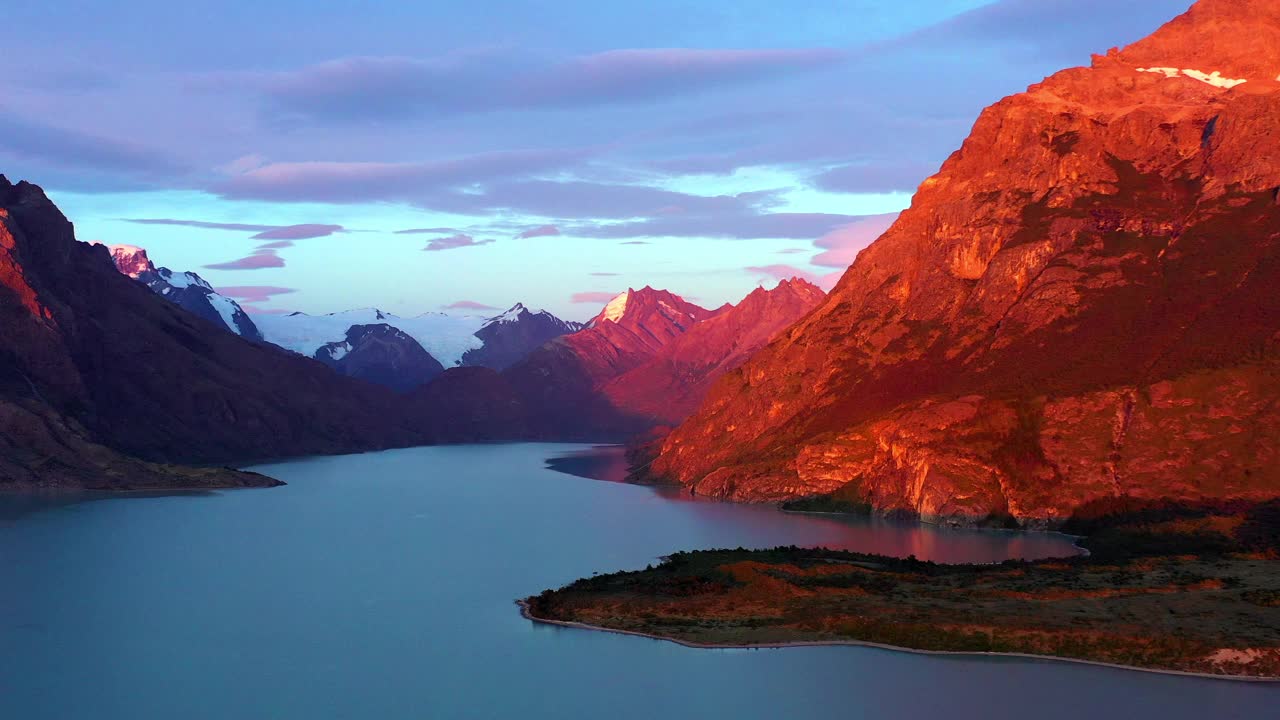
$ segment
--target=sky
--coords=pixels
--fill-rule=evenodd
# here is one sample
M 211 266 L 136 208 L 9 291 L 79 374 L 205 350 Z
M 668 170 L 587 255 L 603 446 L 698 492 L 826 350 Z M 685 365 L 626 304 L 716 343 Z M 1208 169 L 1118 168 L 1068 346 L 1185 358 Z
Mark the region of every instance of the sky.
M 910 201 L 911 193 L 961 143 L 982 108 L 1064 67 L 1088 64 L 1090 54 L 1136 41 L 1187 8 L 1191 0 L 852 0 L 818 2 L 650 0 L 634 3 L 525 0 L 425 3 L 121 0 L 114 2 L 46 0 L 5 8 L 4 73 L 0 75 L 0 174 L 41 184 L 75 224 L 79 240 L 143 246 L 157 265 L 197 272 L 253 312 L 330 312 L 371 305 L 402 315 L 441 311 L 485 315 L 520 302 L 572 319 L 590 318 L 607 298 L 629 287 L 665 287 L 709 308 L 737 300 L 756 286 L 799 275 L 828 287 Z

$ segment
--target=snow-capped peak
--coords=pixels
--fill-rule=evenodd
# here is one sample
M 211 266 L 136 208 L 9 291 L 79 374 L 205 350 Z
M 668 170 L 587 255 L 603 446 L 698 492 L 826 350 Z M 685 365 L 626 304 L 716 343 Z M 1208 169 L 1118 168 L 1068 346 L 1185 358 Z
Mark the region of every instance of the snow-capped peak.
M 520 315 L 529 311 L 523 304 L 518 302 L 508 310 L 499 315 L 487 319 L 483 326 L 485 327 L 496 324 L 519 322 Z
M 617 322 L 622 318 L 626 311 L 632 290 L 628 290 L 618 295 L 611 300 L 606 305 L 600 316 L 600 320 L 606 320 Z

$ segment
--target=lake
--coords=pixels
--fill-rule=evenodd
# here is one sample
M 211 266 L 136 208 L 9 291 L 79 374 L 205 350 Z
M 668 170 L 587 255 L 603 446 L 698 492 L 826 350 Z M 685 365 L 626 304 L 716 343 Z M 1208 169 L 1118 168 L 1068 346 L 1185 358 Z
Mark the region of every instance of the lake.
M 0 688 L 0 718 L 184 719 L 461 718 L 1037 718 L 1259 718 L 1280 708 L 1280 686 L 1166 676 L 1052 661 L 921 655 L 855 646 L 752 650 L 697 650 L 655 640 L 535 624 L 521 617 L 512 601 L 596 572 L 642 567 L 671 551 L 709 547 L 819 545 L 953 562 L 1071 554 L 1071 539 L 1061 535 L 946 530 L 924 525 L 781 512 L 771 508 L 696 501 L 680 493 L 575 476 L 618 477 L 619 454 L 575 445 L 518 444 L 422 448 L 275 463 L 254 468 L 290 483 L 281 488 L 87 500 L 0 498 Z

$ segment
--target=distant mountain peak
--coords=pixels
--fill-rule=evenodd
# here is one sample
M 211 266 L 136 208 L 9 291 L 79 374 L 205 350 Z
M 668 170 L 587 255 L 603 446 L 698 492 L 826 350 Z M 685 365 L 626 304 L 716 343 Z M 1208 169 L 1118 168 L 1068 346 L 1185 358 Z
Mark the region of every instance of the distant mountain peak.
M 605 321 L 620 325 L 636 322 L 642 322 L 654 312 L 661 314 L 669 321 L 683 327 L 705 316 L 709 311 L 687 301 L 682 297 L 667 290 L 659 290 L 647 285 L 639 290 L 630 288 L 611 299 L 597 316 L 587 323 L 587 327 L 597 327 Z
M 155 267 L 149 258 L 145 249 L 137 246 L 125 244 L 107 245 L 113 261 L 121 273 L 136 279 L 142 274 L 149 271 L 154 271 Z

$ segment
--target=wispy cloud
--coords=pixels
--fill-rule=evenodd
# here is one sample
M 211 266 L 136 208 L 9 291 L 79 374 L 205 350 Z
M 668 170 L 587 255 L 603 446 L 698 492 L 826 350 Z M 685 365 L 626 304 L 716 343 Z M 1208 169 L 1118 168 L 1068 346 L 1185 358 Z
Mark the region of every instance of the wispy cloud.
M 845 54 L 835 49 L 728 49 L 650 48 L 613 50 L 554 62 L 499 50 L 451 53 L 429 58 L 360 56 L 335 59 L 297 70 L 247 78 L 261 87 L 270 113 L 324 124 L 412 118 L 419 115 L 499 110 L 565 108 L 651 101 L 833 66 L 843 60 Z
M 146 225 L 162 225 L 233 231 L 253 232 L 252 239 L 277 240 L 293 240 L 323 237 L 347 231 L 342 225 L 305 223 L 307 224 L 277 225 L 214 222 L 197 220 L 160 218 L 121 218 L 125 222 Z
M 394 234 L 410 235 L 417 234 L 431 234 L 454 233 L 458 232 L 455 228 L 438 227 L 436 228 L 414 228 L 395 231 Z
M 374 201 L 414 201 L 429 192 L 447 190 L 464 184 L 560 169 L 586 159 L 592 151 L 581 149 L 563 150 L 516 150 L 481 153 L 451 159 L 420 162 L 331 162 L 323 161 L 270 163 L 216 183 L 212 190 L 223 197 L 291 202 L 355 203 Z
M 482 240 L 476 240 L 472 236 L 465 234 L 455 234 L 455 235 L 433 239 L 422 249 L 425 251 L 441 251 L 467 247 L 484 245 L 493 243 L 495 241 L 490 239 Z

